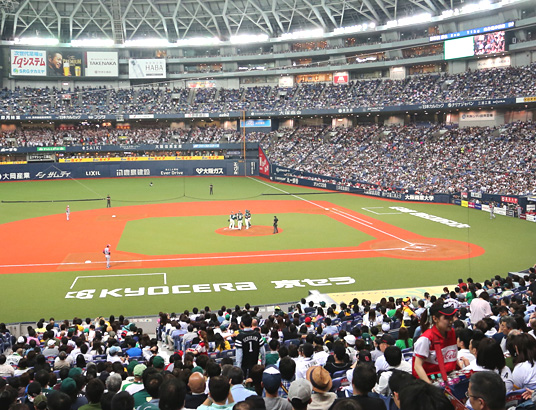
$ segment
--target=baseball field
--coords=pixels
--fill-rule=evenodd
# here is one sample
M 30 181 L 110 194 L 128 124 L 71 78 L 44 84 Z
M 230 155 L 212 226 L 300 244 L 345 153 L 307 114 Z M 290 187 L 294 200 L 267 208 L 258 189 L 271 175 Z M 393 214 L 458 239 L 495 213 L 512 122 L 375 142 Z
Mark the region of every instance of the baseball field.
M 36 321 L 41 318 L 94 317 L 100 315 L 152 315 L 160 311 L 173 312 L 193 307 L 218 309 L 221 305 L 282 303 L 305 297 L 310 289 L 324 293 L 431 286 L 457 283 L 458 278 L 472 277 L 477 281 L 533 266 L 533 223 L 501 216 L 491 221 L 488 213 L 452 205 L 400 202 L 274 183 L 260 178 L 238 177 L 171 177 L 17 182 L 0 184 L 0 238 L 1 322 Z M 231 211 L 244 211 L 251 210 L 252 229 L 230 230 L 228 221 Z M 112 268 L 107 269 L 103 250 L 110 243 Z M 279 234 L 272 234 L 274 215 L 279 218 Z M 106 207 L 106 195 L 111 196 L 111 208 Z M 214 185 L 214 195 L 209 195 L 209 184 Z M 70 208 L 69 221 L 65 212 L 67 204 Z

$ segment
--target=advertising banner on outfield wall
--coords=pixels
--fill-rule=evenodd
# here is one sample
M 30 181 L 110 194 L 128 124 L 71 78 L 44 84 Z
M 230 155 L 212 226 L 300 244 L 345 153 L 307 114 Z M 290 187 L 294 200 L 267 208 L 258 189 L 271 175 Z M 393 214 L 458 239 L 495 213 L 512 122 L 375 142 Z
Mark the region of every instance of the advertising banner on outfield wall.
M 11 49 L 11 60 L 10 62 L 11 68 L 10 72 L 12 76 L 46 76 L 47 72 L 47 60 L 46 51 L 42 50 L 19 50 Z
M 166 59 L 129 59 L 129 79 L 161 78 L 163 79 L 166 78 Z
M 250 160 L 246 163 L 230 160 L 208 160 L 204 161 L 156 161 L 122 162 L 74 163 L 57 163 L 53 165 L 45 163 L 32 163 L 24 165 L 4 165 L 0 170 L 0 181 L 45 180 L 52 180 L 90 178 L 137 177 L 178 176 L 230 176 L 247 175 L 258 175 L 257 173 L 251 174 L 251 170 L 258 169 L 256 160 Z
M 106 52 L 97 52 L 89 51 L 86 52 L 85 71 L 85 76 L 90 77 L 118 77 L 119 72 L 118 69 L 118 53 L 114 51 Z

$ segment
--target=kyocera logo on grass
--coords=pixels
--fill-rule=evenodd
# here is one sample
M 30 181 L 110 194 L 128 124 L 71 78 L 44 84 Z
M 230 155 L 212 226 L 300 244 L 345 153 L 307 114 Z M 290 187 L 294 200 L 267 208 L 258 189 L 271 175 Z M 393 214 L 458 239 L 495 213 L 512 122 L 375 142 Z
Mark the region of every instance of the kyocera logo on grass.
M 174 285 L 170 286 L 166 285 L 134 288 L 120 288 L 88 289 L 67 292 L 65 299 L 79 299 L 83 300 L 97 298 L 115 298 L 145 296 L 160 296 L 174 294 L 206 293 L 221 292 L 254 291 L 258 289 L 254 282 L 236 282 L 234 283 L 196 284 L 192 285 Z M 355 279 L 351 277 L 331 277 L 333 278 L 313 279 L 290 279 L 271 281 L 274 285 L 274 289 L 286 289 L 299 288 L 320 287 L 338 285 L 349 285 L 355 283 Z M 84 279 L 98 278 L 102 281 L 102 276 L 83 276 Z M 168 276 L 164 273 L 151 274 L 152 275 L 163 275 L 165 283 Z M 131 276 L 138 276 L 143 274 L 128 274 L 124 277 Z M 79 278 L 73 282 L 72 288 Z

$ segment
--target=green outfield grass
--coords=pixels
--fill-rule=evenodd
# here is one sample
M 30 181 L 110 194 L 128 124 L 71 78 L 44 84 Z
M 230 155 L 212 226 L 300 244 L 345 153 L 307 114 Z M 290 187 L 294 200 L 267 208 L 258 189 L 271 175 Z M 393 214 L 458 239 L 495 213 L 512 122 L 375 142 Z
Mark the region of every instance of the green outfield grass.
M 487 213 L 458 206 L 397 202 L 337 193 L 328 194 L 300 187 L 283 185 L 248 178 L 196 177 L 190 178 L 147 178 L 24 182 L 0 184 L 0 200 L 56 201 L 40 203 L 0 203 L 0 224 L 40 216 L 63 213 L 68 202 L 73 216 L 79 211 L 106 207 L 103 199 L 110 193 L 113 207 L 140 205 L 154 203 L 235 200 L 298 200 L 292 195 L 282 195 L 281 190 L 292 193 L 314 193 L 300 196 L 309 201 L 329 201 L 335 206 L 344 207 L 424 236 L 451 239 L 473 243 L 484 248 L 486 253 L 478 258 L 450 261 L 416 261 L 377 257 L 347 260 L 252 264 L 155 269 L 120 269 L 84 271 L 58 271 L 34 274 L 16 274 L 2 275 L 1 322 L 37 320 L 42 317 L 66 318 L 116 314 L 133 315 L 155 314 L 161 311 L 178 311 L 195 306 L 218 308 L 223 304 L 265 304 L 296 300 L 307 295 L 308 290 L 315 289 L 325 293 L 358 290 L 418 287 L 456 283 L 458 278 L 472 277 L 479 282 L 496 274 L 505 275 L 510 271 L 525 269 L 534 264 L 532 244 L 534 225 L 525 221 L 499 216 L 491 221 Z M 323 215 L 289 214 L 279 216 L 282 235 L 261 237 L 233 237 L 218 235 L 215 230 L 227 224 L 226 208 L 221 216 L 197 217 L 151 218 L 129 222 L 119 244 L 119 250 L 150 255 L 292 249 L 301 248 L 354 246 L 371 238 L 367 235 Z M 391 206 L 401 206 L 471 225 L 468 229 L 453 228 L 406 214 L 391 214 Z M 350 276 L 356 283 L 349 285 L 309 286 L 304 279 L 324 279 Z M 271 226 L 272 215 L 253 215 L 253 223 Z M 273 281 L 295 280 L 299 287 L 277 288 Z M 244 282 L 254 283 L 250 290 L 236 290 Z M 81 298 L 84 290 L 94 290 L 91 298 Z M 143 273 L 166 273 L 164 284 L 164 275 L 138 276 Z M 5 226 L 0 225 L 1 235 L 10 235 Z M 214 184 L 214 195 L 209 197 L 208 186 Z M 374 208 L 380 215 L 370 213 L 362 208 Z M 96 201 L 76 201 L 81 199 L 100 199 Z M 190 293 L 173 293 L 174 285 L 176 290 Z M 218 287 L 218 283 L 233 284 Z M 29 260 L 33 249 L 28 249 Z

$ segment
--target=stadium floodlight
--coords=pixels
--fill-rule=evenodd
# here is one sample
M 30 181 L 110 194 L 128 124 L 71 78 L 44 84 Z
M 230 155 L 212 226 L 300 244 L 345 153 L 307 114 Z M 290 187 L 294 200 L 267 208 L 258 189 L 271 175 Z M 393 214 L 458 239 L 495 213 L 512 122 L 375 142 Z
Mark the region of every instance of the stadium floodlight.
M 80 40 L 72 40 L 70 44 L 71 44 L 72 47 L 110 47 L 114 46 L 114 40 L 112 39 L 82 39 Z
M 269 40 L 269 36 L 266 34 L 251 35 L 249 34 L 244 34 L 242 35 L 231 36 L 230 39 L 230 43 L 233 44 L 246 44 L 259 43 L 266 42 Z
M 14 41 L 15 44 L 25 45 L 48 46 L 54 46 L 59 44 L 59 40 L 55 38 L 51 38 L 31 37 L 27 37 L 23 38 L 15 38 Z
M 125 47 L 140 47 L 155 48 L 168 47 L 170 44 L 167 39 L 159 38 L 145 38 L 143 39 L 127 40 L 123 43 Z
M 185 39 L 181 39 L 177 40 L 176 44 L 179 46 L 206 46 L 217 45 L 221 43 L 221 40 L 217 37 L 193 37 L 191 38 Z
M 324 30 L 320 28 L 318 29 L 302 30 L 289 33 L 286 33 L 282 34 L 280 38 L 283 40 L 296 39 L 306 39 L 322 37 L 324 34 Z
M 433 16 L 429 13 L 421 13 L 419 14 L 418 14 L 407 17 L 402 18 L 397 20 L 398 26 L 403 26 L 419 24 L 423 23 L 430 22 Z

